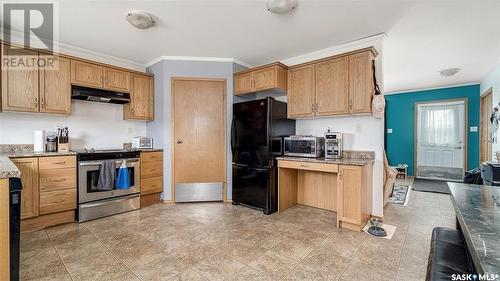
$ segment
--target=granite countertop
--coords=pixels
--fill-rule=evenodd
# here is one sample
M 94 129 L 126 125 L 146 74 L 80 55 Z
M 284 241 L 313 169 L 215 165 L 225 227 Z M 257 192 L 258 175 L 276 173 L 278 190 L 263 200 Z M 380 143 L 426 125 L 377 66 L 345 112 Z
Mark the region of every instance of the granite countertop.
M 0 179 L 15 177 L 20 177 L 21 174 L 19 170 L 15 164 L 11 161 L 8 155 L 8 153 L 0 153 Z
M 452 200 L 456 214 L 465 238 L 475 266 L 479 274 L 487 273 L 494 274 L 500 274 L 500 186 L 488 186 L 449 182 L 448 185 L 452 194 Z
M 23 151 L 16 151 L 14 152 L 9 152 L 3 154 L 7 154 L 8 158 L 19 158 L 38 157 L 42 157 L 61 156 L 70 156 L 75 155 L 78 153 L 72 151 L 64 152 L 43 152 Z
M 284 156 L 282 157 L 278 157 L 275 159 L 280 160 L 294 161 L 303 162 L 319 163 L 334 164 L 343 165 L 362 166 L 373 163 L 374 161 L 373 159 L 361 158 L 348 158 L 332 159 L 320 158 L 316 158 L 296 157 Z

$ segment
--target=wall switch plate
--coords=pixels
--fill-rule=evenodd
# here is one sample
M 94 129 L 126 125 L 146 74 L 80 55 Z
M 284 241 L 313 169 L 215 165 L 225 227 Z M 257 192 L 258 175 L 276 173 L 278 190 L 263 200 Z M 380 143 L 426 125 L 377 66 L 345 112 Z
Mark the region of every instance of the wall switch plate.
M 393 129 L 387 129 L 387 133 L 390 134 L 393 132 Z
M 470 128 L 470 132 L 478 132 L 478 127 L 476 126 L 471 126 Z

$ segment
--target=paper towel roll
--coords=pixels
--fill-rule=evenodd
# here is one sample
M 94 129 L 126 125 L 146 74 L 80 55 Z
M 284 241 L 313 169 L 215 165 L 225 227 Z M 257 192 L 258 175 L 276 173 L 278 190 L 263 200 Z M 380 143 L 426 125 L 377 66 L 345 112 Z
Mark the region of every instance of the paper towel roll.
M 35 130 L 34 133 L 34 152 L 43 152 L 44 150 L 44 130 Z

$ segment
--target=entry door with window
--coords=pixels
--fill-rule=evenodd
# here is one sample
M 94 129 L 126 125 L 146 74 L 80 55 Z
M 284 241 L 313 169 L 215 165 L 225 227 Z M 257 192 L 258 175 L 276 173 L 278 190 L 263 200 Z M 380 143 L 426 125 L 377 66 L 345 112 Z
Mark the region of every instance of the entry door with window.
M 417 177 L 448 180 L 462 180 L 465 169 L 465 159 L 466 147 L 465 128 L 466 124 L 465 103 L 464 99 L 459 101 L 453 101 L 417 104 Z

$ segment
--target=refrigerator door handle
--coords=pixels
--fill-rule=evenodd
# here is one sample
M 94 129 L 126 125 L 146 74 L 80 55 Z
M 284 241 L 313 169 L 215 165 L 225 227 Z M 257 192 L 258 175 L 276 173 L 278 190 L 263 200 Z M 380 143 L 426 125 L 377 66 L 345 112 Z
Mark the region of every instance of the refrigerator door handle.
M 247 165 L 243 164 L 239 164 L 233 163 L 234 166 L 241 167 L 250 167 Z
M 234 153 L 236 142 L 236 135 L 237 137 L 235 121 L 235 116 L 233 115 L 231 127 L 231 151 L 233 155 Z

